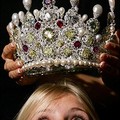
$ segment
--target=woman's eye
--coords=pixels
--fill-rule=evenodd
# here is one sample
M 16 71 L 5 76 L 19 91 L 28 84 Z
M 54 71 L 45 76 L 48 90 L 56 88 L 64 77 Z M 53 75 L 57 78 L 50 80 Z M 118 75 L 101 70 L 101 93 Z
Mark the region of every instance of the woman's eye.
M 85 120 L 83 118 L 79 117 L 75 117 L 71 120 Z
M 49 120 L 45 117 L 42 117 L 37 120 Z

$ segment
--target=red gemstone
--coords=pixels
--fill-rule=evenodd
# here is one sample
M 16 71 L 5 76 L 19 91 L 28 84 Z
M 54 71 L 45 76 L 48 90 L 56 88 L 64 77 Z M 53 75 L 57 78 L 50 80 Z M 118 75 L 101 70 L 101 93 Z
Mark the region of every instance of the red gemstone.
M 63 22 L 59 20 L 58 22 L 57 20 L 57 23 L 58 27 L 62 28 L 63 26 Z
M 35 29 L 39 30 L 41 26 L 41 23 L 40 22 L 36 22 L 35 25 Z
M 28 46 L 27 45 L 23 45 L 23 49 L 26 53 L 28 50 Z
M 96 54 L 97 53 L 99 52 L 99 48 L 97 46 L 93 48 L 93 50 Z
M 81 45 L 80 41 L 76 41 L 74 44 L 74 45 L 76 48 L 80 48 L 81 46 Z

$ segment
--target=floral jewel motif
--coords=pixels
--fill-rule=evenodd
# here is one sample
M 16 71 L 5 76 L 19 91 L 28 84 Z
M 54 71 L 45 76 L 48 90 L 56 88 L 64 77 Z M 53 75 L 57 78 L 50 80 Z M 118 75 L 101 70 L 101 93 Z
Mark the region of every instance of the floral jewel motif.
M 30 9 L 32 4 L 32 0 L 23 0 L 23 4 L 27 12 L 25 13 L 21 11 L 12 15 L 12 21 L 8 24 L 7 28 L 11 41 L 17 42 L 17 50 L 15 54 L 17 59 L 23 59 L 24 63 L 23 69 L 27 75 L 46 74 L 65 71 L 68 72 L 76 72 L 76 67 L 81 71 L 84 67 L 85 69 L 95 67 L 99 67 L 98 57 L 102 51 L 105 51 L 103 47 L 104 44 L 112 39 L 115 31 L 115 16 L 114 12 L 115 4 L 115 0 L 109 0 L 110 10 L 108 14 L 108 18 L 106 28 L 100 33 L 100 23 L 97 18 L 101 15 L 103 10 L 101 5 L 98 4 L 93 7 L 93 17 L 88 19 L 88 15 L 84 14 L 83 16 L 78 13 L 78 8 L 79 0 L 70 0 L 71 6 L 72 6 L 66 13 L 64 7 L 58 8 L 55 4 L 56 0 L 43 0 L 43 6 L 40 10 L 36 9 L 31 14 Z

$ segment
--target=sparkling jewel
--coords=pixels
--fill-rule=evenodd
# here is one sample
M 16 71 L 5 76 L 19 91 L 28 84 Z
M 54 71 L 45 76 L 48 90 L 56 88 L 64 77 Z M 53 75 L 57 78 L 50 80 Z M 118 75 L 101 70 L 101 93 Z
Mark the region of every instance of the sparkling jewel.
M 58 19 L 57 24 L 61 29 L 63 26 L 63 22 L 59 20 Z
M 69 39 L 73 39 L 75 36 L 75 31 L 71 29 L 68 29 L 65 33 L 66 37 Z
M 81 46 L 81 45 L 80 41 L 76 41 L 74 44 L 74 45 L 76 48 L 80 48 Z
M 41 26 L 41 23 L 40 22 L 36 22 L 35 25 L 35 29 L 39 30 Z
M 27 45 L 23 45 L 23 49 L 25 53 L 26 52 L 28 51 L 28 46 Z
M 99 49 L 97 46 L 93 48 L 93 51 L 96 53 L 98 53 Z
M 48 56 L 52 56 L 53 54 L 53 49 L 49 47 L 45 47 L 44 50 L 43 50 L 45 55 Z
M 43 31 L 43 35 L 46 39 L 51 40 L 53 39 L 54 35 L 53 30 L 51 28 L 47 28 Z
M 50 5 L 52 2 L 52 0 L 44 0 L 44 2 L 46 5 Z
M 50 13 L 46 13 L 45 16 L 45 20 L 49 21 L 50 19 L 51 21 L 51 17 Z

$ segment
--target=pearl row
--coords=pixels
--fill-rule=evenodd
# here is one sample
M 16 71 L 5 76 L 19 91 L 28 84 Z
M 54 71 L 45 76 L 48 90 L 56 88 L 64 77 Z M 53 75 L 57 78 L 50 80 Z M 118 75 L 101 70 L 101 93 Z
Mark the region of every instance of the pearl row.
M 22 69 L 25 71 L 26 71 L 35 67 L 38 68 L 42 67 L 43 68 L 47 69 L 48 68 L 62 66 L 62 67 L 69 66 L 71 68 L 72 65 L 72 68 L 76 66 L 83 66 L 87 68 L 88 67 L 97 67 L 98 69 L 99 65 L 100 64 L 93 62 L 86 61 L 82 60 L 84 61 L 78 60 L 43 60 L 45 61 L 40 61 L 29 63 L 24 65 Z

